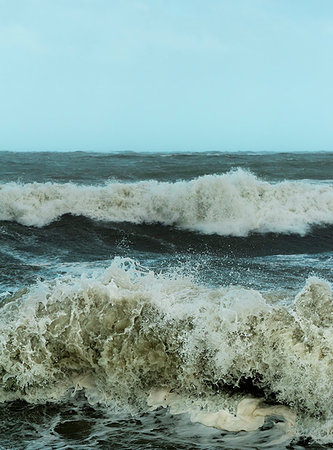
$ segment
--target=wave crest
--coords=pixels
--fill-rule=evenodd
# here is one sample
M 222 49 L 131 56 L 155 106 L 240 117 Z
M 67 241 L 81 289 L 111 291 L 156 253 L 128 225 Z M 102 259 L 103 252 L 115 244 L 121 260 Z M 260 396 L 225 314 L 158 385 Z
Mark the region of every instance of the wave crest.
M 85 186 L 72 184 L 36 183 L 27 184 L 9 183 L 0 186 L 0 220 L 16 221 L 24 225 L 41 227 L 50 223 L 65 214 L 82 215 L 96 220 L 139 223 L 159 223 L 209 234 L 244 236 L 251 232 L 259 232 L 296 233 L 304 235 L 312 225 L 324 225 L 333 224 L 333 186 L 289 181 L 273 184 L 261 180 L 249 172 L 240 169 L 223 175 L 206 175 L 190 181 L 181 181 L 173 183 L 153 181 L 145 181 L 134 183 L 111 182 L 102 186 Z
M 141 269 L 131 260 L 115 260 L 109 269 L 96 278 L 60 278 L 52 282 L 45 282 L 6 299 L 0 311 L 0 400 L 24 399 L 32 402 L 64 398 L 66 392 L 84 388 L 90 402 L 106 402 L 121 407 L 144 408 L 149 390 L 157 386 L 164 386 L 198 399 L 213 395 L 218 409 L 230 407 L 230 392 L 237 392 L 245 386 L 249 389 L 260 389 L 266 398 L 291 406 L 306 424 L 313 416 L 326 425 L 333 411 L 332 398 L 333 299 L 330 283 L 317 278 L 310 278 L 290 306 L 274 306 L 259 291 L 238 287 L 228 287 L 213 289 L 200 286 L 185 278 L 167 278 Z

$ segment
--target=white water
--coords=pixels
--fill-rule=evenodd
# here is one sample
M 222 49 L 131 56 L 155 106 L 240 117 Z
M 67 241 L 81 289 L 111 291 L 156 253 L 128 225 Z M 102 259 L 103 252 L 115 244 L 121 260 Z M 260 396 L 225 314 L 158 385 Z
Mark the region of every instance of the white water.
M 297 233 L 303 235 L 308 232 L 312 225 L 324 225 L 333 224 L 333 184 L 321 184 L 287 181 L 275 184 L 268 183 L 241 169 L 223 175 L 208 175 L 190 181 L 168 182 L 146 181 L 131 183 L 111 182 L 102 186 L 86 186 L 71 184 L 38 183 L 22 184 L 14 182 L 0 185 L 0 220 L 15 221 L 24 225 L 42 227 L 66 214 L 81 215 L 97 220 L 121 222 L 126 221 L 134 223 L 159 223 L 210 234 L 245 236 L 251 232 Z
M 237 418 L 237 405 L 250 393 L 237 388 L 245 381 L 260 389 L 266 399 L 293 409 L 297 417 L 296 432 L 329 442 L 332 438 L 333 387 L 331 382 L 333 375 L 333 307 L 332 290 L 329 282 L 316 278 L 309 279 L 290 305 L 270 301 L 278 292 L 266 297 L 258 291 L 237 287 L 211 289 L 195 284 L 191 279 L 163 277 L 141 269 L 129 260 L 115 260 L 109 269 L 94 277 L 64 278 L 42 283 L 5 300 L 0 312 L 0 397 L 2 401 L 22 399 L 32 402 L 60 400 L 82 388 L 91 403 L 105 403 L 120 411 L 136 411 L 145 409 L 148 396 L 154 388 L 166 388 L 198 405 L 202 414 L 214 414 L 222 410 Z

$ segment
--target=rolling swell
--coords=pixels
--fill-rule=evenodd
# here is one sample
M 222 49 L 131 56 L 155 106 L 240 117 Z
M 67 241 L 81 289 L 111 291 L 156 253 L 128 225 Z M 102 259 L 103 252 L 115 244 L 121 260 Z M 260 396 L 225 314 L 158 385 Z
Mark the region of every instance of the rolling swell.
M 135 224 L 160 224 L 198 232 L 205 234 L 217 234 L 223 236 L 246 236 L 250 233 L 290 233 L 305 235 L 314 226 L 333 225 L 333 189 L 332 185 L 286 181 L 274 184 L 263 181 L 248 172 L 239 170 L 222 175 L 208 175 L 189 181 L 168 182 L 148 181 L 133 183 L 111 182 L 101 186 L 92 186 L 71 184 L 37 183 L 24 184 L 8 183 L 0 186 L 0 220 L 16 222 L 26 226 L 42 227 L 55 221 L 65 214 L 80 215 L 91 219 L 112 222 L 127 222 Z
M 152 153 L 121 152 L 105 153 L 91 153 L 79 152 L 0 152 L 0 179 L 6 182 L 18 179 L 25 183 L 36 182 L 44 183 L 50 181 L 60 183 L 73 182 L 83 184 L 98 184 L 111 178 L 129 181 L 148 180 L 155 179 L 162 181 L 188 180 L 208 174 L 222 174 L 239 167 L 252 172 L 271 181 L 278 181 L 282 179 L 297 180 L 307 179 L 318 180 L 327 180 L 332 178 L 333 168 L 333 153 L 324 152 L 306 153 L 262 153 L 240 152 L 234 153 L 214 152 Z
M 242 394 L 242 388 L 259 390 L 266 399 L 280 402 L 293 408 L 297 415 L 298 432 L 328 441 L 332 438 L 332 365 L 333 330 L 332 326 L 333 302 L 331 285 L 318 277 L 309 279 L 290 305 L 274 305 L 258 291 L 239 287 L 211 289 L 199 285 L 186 278 L 170 278 L 155 275 L 127 259 L 114 261 L 111 266 L 97 277 L 65 278 L 39 284 L 3 301 L 0 319 L 0 400 L 24 400 L 37 403 L 65 399 L 68 394 L 82 389 L 91 403 L 102 402 L 122 411 L 147 410 L 146 397 L 152 388 L 166 387 L 206 408 L 225 408 L 233 411 Z M 236 388 L 234 397 L 230 391 L 231 386 Z

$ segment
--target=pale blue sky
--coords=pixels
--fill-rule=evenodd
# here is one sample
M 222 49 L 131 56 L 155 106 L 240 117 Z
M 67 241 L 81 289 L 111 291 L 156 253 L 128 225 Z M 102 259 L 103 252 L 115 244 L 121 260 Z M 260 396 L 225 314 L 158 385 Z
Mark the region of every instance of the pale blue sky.
M 146 151 L 209 150 L 291 151 L 310 150 L 333 150 L 333 0 L 0 0 L 0 150 L 87 150 L 102 151 L 123 150 Z

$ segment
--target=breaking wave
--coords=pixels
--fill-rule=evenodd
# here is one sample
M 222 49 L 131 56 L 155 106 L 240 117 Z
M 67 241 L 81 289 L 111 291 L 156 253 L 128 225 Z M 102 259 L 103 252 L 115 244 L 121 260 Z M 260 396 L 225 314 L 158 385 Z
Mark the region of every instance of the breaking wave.
M 0 312 L 0 401 L 23 399 L 33 403 L 64 399 L 82 389 L 90 403 L 106 403 L 117 410 L 140 411 L 147 409 L 147 398 L 153 389 L 166 389 L 199 406 L 201 416 L 206 411 L 227 410 L 233 415 L 241 399 L 246 395 L 263 396 L 267 402 L 279 403 L 292 408 L 297 417 L 297 432 L 317 439 L 332 440 L 333 386 L 331 382 L 333 375 L 332 357 L 333 339 L 333 302 L 331 285 L 327 281 L 314 277 L 307 280 L 304 287 L 292 301 L 282 300 L 278 293 L 266 295 L 254 290 L 235 286 L 212 288 L 199 285 L 187 278 L 154 274 L 128 259 L 115 259 L 109 268 L 93 277 L 60 277 L 52 281 L 43 282 L 8 297 L 2 301 Z
M 317 184 L 306 182 L 286 181 L 274 184 L 259 179 L 249 172 L 240 169 L 223 175 L 206 175 L 190 181 L 169 182 L 145 181 L 134 183 L 111 182 L 102 186 L 85 186 L 73 184 L 38 183 L 22 184 L 13 182 L 0 185 L 0 220 L 15 221 L 23 225 L 42 227 L 56 220 L 66 214 L 79 215 L 102 221 L 141 223 L 158 223 L 209 234 L 245 236 L 252 232 L 266 232 L 306 234 L 313 225 L 326 225 L 333 224 L 333 186 L 329 184 Z

